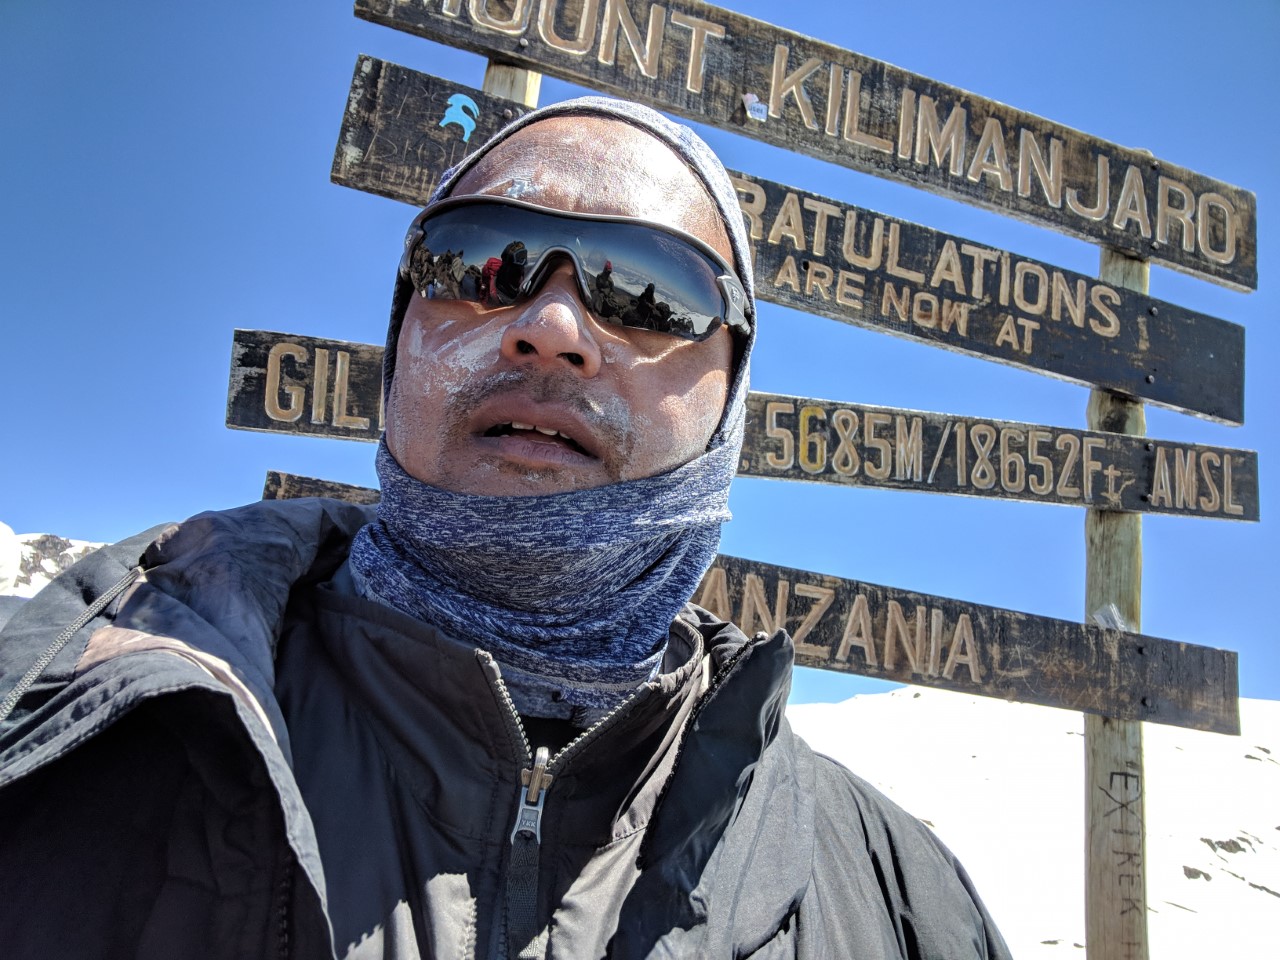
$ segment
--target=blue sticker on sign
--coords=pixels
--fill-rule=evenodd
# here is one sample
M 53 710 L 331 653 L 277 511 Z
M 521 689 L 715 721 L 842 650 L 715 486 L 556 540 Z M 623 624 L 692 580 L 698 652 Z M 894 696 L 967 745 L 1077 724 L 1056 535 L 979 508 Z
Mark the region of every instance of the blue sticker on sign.
M 452 95 L 448 101 L 448 108 L 439 124 L 440 128 L 456 124 L 463 130 L 463 142 L 468 142 L 471 135 L 475 128 L 479 109 L 473 100 L 464 94 L 457 93 Z

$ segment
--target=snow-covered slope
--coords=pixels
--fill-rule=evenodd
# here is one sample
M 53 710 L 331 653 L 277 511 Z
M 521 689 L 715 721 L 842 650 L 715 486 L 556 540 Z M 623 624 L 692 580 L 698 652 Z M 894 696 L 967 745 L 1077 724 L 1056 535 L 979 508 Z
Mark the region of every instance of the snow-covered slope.
M 966 866 L 1018 958 L 1083 957 L 1084 785 L 1083 718 L 1076 713 L 909 686 L 889 693 L 856 697 L 843 703 L 791 706 L 788 715 L 795 729 L 818 750 L 842 762 L 934 828 Z M 1149 932 L 1152 960 L 1280 958 L 1280 701 L 1241 700 L 1242 737 L 1236 738 L 1153 724 L 1144 725 Z
M 1071 712 L 910 687 L 838 703 L 791 706 L 790 722 L 818 750 L 844 763 L 933 827 L 965 864 L 1018 958 L 1084 958 L 1083 878 L 1084 810 L 1082 716 Z M 1244 960 L 1280 958 L 1280 701 L 1241 700 L 1242 737 L 1235 738 L 1155 725 L 1144 726 L 1149 924 L 1152 960 Z M 29 596 L 96 545 L 44 534 L 17 535 L 0 523 L 0 593 Z
M 48 534 L 17 534 L 7 525 L 0 521 L 0 595 L 11 595 L 29 598 L 60 573 L 101 544 L 72 540 Z

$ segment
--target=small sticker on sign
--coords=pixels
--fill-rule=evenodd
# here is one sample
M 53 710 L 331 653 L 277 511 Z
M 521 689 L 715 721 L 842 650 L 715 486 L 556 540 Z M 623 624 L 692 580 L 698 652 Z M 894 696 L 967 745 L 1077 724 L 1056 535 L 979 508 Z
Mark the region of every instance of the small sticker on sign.
M 457 125 L 463 131 L 462 140 L 469 143 L 469 139 L 476 126 L 476 119 L 480 112 L 479 108 L 473 100 L 464 94 L 457 93 L 450 96 L 447 102 L 448 108 L 437 126 L 444 128 L 450 125 Z
M 768 114 L 767 106 L 753 93 L 744 94 L 742 98 L 748 116 L 752 119 L 759 122 L 766 122 Z

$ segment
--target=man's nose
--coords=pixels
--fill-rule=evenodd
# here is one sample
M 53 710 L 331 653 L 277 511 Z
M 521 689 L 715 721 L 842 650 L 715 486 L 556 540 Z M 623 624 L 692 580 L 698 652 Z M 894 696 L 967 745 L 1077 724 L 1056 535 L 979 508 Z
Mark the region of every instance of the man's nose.
M 591 329 L 592 321 L 581 301 L 572 266 L 565 262 L 550 275 L 530 300 L 516 307 L 517 314 L 504 332 L 501 343 L 501 354 L 508 360 L 527 363 L 531 361 L 552 365 L 566 364 L 575 368 L 585 377 L 597 376 L 602 363 L 600 347 Z

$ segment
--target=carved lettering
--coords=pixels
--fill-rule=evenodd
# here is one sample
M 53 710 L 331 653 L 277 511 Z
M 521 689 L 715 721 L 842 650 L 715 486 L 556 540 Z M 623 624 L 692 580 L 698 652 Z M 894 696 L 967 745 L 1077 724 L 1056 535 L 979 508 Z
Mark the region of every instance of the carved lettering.
M 369 417 L 351 415 L 348 410 L 348 399 L 351 357 L 347 351 L 338 350 L 336 354 L 336 367 L 333 408 L 334 417 L 333 422 L 334 426 L 361 431 L 369 429 Z
M 925 650 L 925 619 L 926 611 L 924 605 L 917 605 L 914 611 L 914 629 L 909 628 L 901 605 L 895 600 L 889 600 L 883 651 L 884 669 L 891 671 L 896 667 L 896 650 L 899 646 L 906 655 L 908 669 L 913 674 L 921 673 L 920 666 Z
M 950 645 L 946 664 L 943 670 L 943 677 L 952 680 L 957 666 L 963 664 L 968 668 L 971 681 L 976 684 L 982 683 L 983 674 L 971 619 L 969 613 L 961 613 L 958 617 Z
M 900 234 L 900 227 L 898 223 L 890 222 L 888 233 L 888 251 L 885 269 L 891 275 L 919 284 L 923 284 L 925 276 L 922 272 L 911 270 L 899 264 Z
M 1204 480 L 1205 493 L 1199 498 L 1198 504 L 1201 510 L 1210 513 L 1218 511 L 1221 504 L 1218 488 L 1211 470 L 1210 464 L 1217 468 L 1224 459 L 1229 459 L 1229 457 L 1221 457 L 1213 451 L 1203 451 L 1199 459 L 1202 479 Z
M 754 625 L 758 619 L 762 631 L 770 635 L 786 627 L 787 613 L 787 606 L 790 584 L 785 578 L 779 577 L 777 582 L 774 606 L 771 610 L 764 596 L 764 584 L 762 578 L 754 574 L 748 574 L 745 578 L 743 593 L 742 610 L 738 623 L 743 632 L 749 636 L 755 634 Z
M 308 361 L 308 351 L 300 345 L 287 341 L 281 341 L 272 346 L 268 356 L 266 383 L 264 402 L 266 413 L 271 419 L 282 422 L 293 422 L 298 420 L 303 412 L 305 389 L 295 384 L 282 384 L 282 358 L 288 356 L 300 364 Z
M 801 293 L 801 283 L 797 266 L 794 256 L 787 256 L 784 260 L 772 282 L 775 288 L 787 287 L 797 294 Z
M 852 646 L 862 649 L 865 662 L 869 667 L 878 667 L 878 662 L 868 602 L 864 594 L 858 593 L 846 619 L 840 643 L 837 651 L 836 660 L 847 663 Z
M 945 282 L 951 284 L 955 294 L 959 296 L 966 296 L 966 290 L 963 271 L 963 265 L 954 240 L 947 239 L 936 261 L 934 270 L 929 280 L 929 285 L 935 289 Z
M 749 225 L 749 235 L 752 240 L 760 240 L 763 236 L 763 221 L 767 199 L 763 187 L 743 178 L 735 176 L 731 178 L 738 195 L 739 205 L 742 211 L 746 215 Z M 749 195 L 749 199 L 743 195 Z
M 816 215 L 813 237 L 812 251 L 815 256 L 824 257 L 829 218 L 841 216 L 841 209 L 836 205 L 810 197 L 806 197 L 803 202 L 803 207 Z
M 553 48 L 572 55 L 580 56 L 588 52 L 595 43 L 595 34 L 599 12 L 599 0 L 584 0 L 575 36 L 568 38 L 563 37 L 556 32 L 554 21 L 556 11 L 559 5 L 552 0 L 542 0 L 538 20 L 538 35 L 541 40 Z
M 1192 191 L 1176 179 L 1160 176 L 1157 181 L 1157 212 L 1155 234 L 1155 239 L 1161 243 L 1169 242 L 1171 226 L 1176 225 L 1182 249 L 1187 252 L 1194 252 L 1196 244 L 1196 228 L 1194 222 L 1196 202 Z M 1172 202 L 1177 198 L 1177 203 Z
M 520 36 L 527 28 L 531 6 L 530 0 L 514 0 L 509 14 L 505 18 L 491 14 L 489 10 L 492 0 L 469 0 L 468 11 L 472 20 L 479 26 L 512 36 Z
M 700 94 L 703 88 L 705 69 L 705 56 L 706 42 L 707 38 L 720 39 L 726 38 L 726 31 L 724 27 L 713 22 L 679 11 L 671 14 L 672 25 L 683 27 L 691 31 L 689 54 L 686 64 L 685 88 L 690 94 Z
M 994 178 L 995 183 L 1002 191 L 1009 192 L 1013 187 L 1013 174 L 1009 164 L 1004 138 L 1004 130 L 999 120 L 989 116 L 984 123 L 984 127 L 965 178 L 977 184 L 983 177 Z
M 859 254 L 856 249 L 855 242 L 857 215 L 855 211 L 847 211 L 845 215 L 845 225 L 842 242 L 842 255 L 851 265 L 873 271 L 879 269 L 883 256 L 883 249 L 885 221 L 879 217 L 873 217 L 872 233 L 865 255 Z
M 1017 192 L 1020 197 L 1029 197 L 1031 193 L 1031 180 L 1033 172 L 1040 184 L 1044 197 L 1052 208 L 1060 209 L 1062 205 L 1063 178 L 1062 161 L 1064 142 L 1057 138 L 1049 137 L 1049 159 L 1046 163 L 1039 141 L 1029 129 L 1019 128 L 1019 159 Z
M 315 351 L 315 361 L 314 368 L 315 380 L 312 392 L 311 423 L 316 424 L 325 424 L 328 401 L 329 349 L 317 347 Z
M 1174 506 L 1178 509 L 1194 508 L 1198 495 L 1195 451 L 1189 451 L 1179 448 L 1175 450 L 1174 477 Z
M 891 140 L 866 133 L 858 128 L 861 108 L 861 89 L 862 75 L 858 71 L 849 70 L 848 77 L 845 117 L 842 135 L 844 139 L 886 154 L 892 154 L 894 145 Z
M 1211 260 L 1224 265 L 1232 263 L 1236 259 L 1239 224 L 1239 217 L 1231 202 L 1217 193 L 1205 192 L 1199 199 L 1197 206 L 1197 235 L 1200 251 Z M 1221 235 L 1221 246 L 1214 244 L 1215 232 Z
M 1150 501 L 1153 506 L 1172 507 L 1173 501 L 1167 451 L 1164 447 L 1157 447 Z
M 613 65 L 616 61 L 620 31 L 626 40 L 635 62 L 643 75 L 651 79 L 657 78 L 662 48 L 666 8 L 658 4 L 650 5 L 646 34 L 642 41 L 637 25 L 631 14 L 626 0 L 605 0 L 604 27 L 600 45 L 599 62 L 605 65 Z
M 1105 219 L 1109 206 L 1110 175 L 1109 158 L 1104 154 L 1098 153 L 1096 160 L 1096 174 L 1094 190 L 1095 202 L 1091 207 L 1082 201 L 1079 189 L 1074 187 L 1068 189 L 1066 193 L 1067 208 L 1073 213 L 1087 220 L 1098 221 Z
M 1126 170 L 1124 182 L 1116 205 L 1116 212 L 1111 225 L 1123 231 L 1130 222 L 1135 222 L 1142 237 L 1150 239 L 1152 231 L 1147 206 L 1145 187 L 1141 172 L 1136 166 L 1130 165 Z
M 915 163 L 924 166 L 933 164 L 941 168 L 946 160 L 951 175 L 959 176 L 963 170 L 968 116 L 964 107 L 958 104 L 953 107 L 945 123 L 939 122 L 937 104 L 933 98 L 927 95 L 920 95 L 915 136 Z
M 791 97 L 800 110 L 803 122 L 810 130 L 818 128 L 809 94 L 804 86 L 805 81 L 824 64 L 817 56 L 809 58 L 795 70 L 788 73 L 790 49 L 786 44 L 776 44 L 775 48 L 769 95 L 769 115 L 774 118 L 781 118 L 784 101 L 787 96 Z
M 824 658 L 829 654 L 826 647 L 806 644 L 805 639 L 818 624 L 835 599 L 836 593 L 832 588 L 801 582 L 795 585 L 795 595 L 815 601 L 792 637 L 798 653 Z
M 777 245 L 784 237 L 790 240 L 795 250 L 802 251 L 806 250 L 804 224 L 800 198 L 794 193 L 789 191 L 780 207 L 768 234 L 768 243 Z

